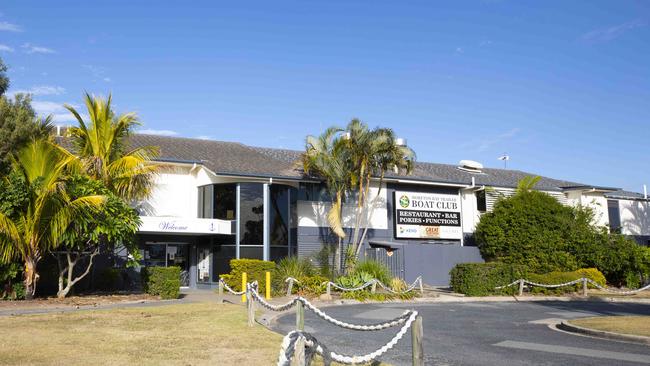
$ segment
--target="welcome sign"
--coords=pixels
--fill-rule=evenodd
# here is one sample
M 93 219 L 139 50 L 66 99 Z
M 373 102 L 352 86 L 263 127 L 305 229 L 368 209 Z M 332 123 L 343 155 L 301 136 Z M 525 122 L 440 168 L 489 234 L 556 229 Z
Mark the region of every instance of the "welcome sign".
M 395 237 L 406 239 L 462 239 L 460 199 L 458 195 L 414 192 L 395 191 Z

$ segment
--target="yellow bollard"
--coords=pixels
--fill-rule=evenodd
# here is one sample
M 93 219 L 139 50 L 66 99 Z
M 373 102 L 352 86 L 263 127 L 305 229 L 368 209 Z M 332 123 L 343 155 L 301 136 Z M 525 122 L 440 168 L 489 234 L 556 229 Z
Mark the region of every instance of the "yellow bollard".
M 266 292 L 265 296 L 267 300 L 270 299 L 271 299 L 271 275 L 269 271 L 267 271 L 266 274 Z
M 247 287 L 247 274 L 248 273 L 244 272 L 242 274 L 242 287 L 241 285 L 242 291 L 246 291 Z M 241 301 L 243 302 L 246 302 L 246 293 L 244 293 L 243 295 L 242 293 L 242 297 Z

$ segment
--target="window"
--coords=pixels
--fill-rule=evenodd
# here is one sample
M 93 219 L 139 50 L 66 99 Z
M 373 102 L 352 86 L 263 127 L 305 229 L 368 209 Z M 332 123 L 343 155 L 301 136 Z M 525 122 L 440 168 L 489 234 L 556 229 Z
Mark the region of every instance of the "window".
M 289 239 L 289 203 L 289 187 L 278 185 L 272 185 L 269 187 L 270 197 L 269 195 L 270 210 L 269 215 L 270 245 L 278 245 L 287 246 Z
M 236 220 L 236 184 L 220 184 L 213 186 L 214 193 L 213 214 L 212 218 L 224 220 Z
M 263 189 L 263 185 L 258 183 L 240 183 L 240 245 L 263 245 L 264 204 Z M 242 254 L 242 258 L 246 257 Z
M 207 186 L 202 186 L 198 188 L 198 218 L 212 218 L 212 210 L 213 185 L 205 185 Z
M 485 190 L 482 190 L 475 192 L 477 204 L 477 210 L 482 213 L 486 212 L 487 210 L 487 205 L 486 194 Z
M 609 223 L 610 228 L 610 232 L 615 233 L 621 233 L 621 224 L 619 206 L 619 200 L 607 200 L 608 209 Z
M 314 201 L 331 202 L 331 197 L 327 190 L 327 188 L 324 184 L 312 183 L 301 183 L 299 191 L 299 199 L 305 201 Z

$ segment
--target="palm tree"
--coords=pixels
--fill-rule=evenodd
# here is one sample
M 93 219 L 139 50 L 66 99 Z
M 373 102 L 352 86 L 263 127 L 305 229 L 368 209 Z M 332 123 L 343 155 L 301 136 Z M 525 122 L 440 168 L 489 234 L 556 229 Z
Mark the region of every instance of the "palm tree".
M 156 148 L 149 146 L 139 147 L 125 151 L 126 138 L 130 135 L 134 127 L 140 124 L 137 117 L 134 113 L 115 115 L 111 105 L 112 98 L 110 94 L 107 99 L 85 93 L 84 100 L 89 118 L 88 122 L 84 121 L 80 113 L 73 107 L 69 105 L 65 106 L 77 120 L 80 126 L 71 128 L 70 132 L 82 162 L 83 170 L 94 179 L 102 181 L 106 187 L 120 197 L 128 201 L 146 198 L 150 195 L 153 184 L 153 178 L 159 167 L 150 162 L 157 153 Z
M 352 262 L 359 256 L 362 245 L 368 230 L 367 220 L 372 208 L 369 204 L 370 183 L 373 178 L 379 178 L 378 191 L 375 199 L 378 199 L 386 172 L 392 170 L 402 174 L 411 174 L 416 156 L 413 150 L 406 146 L 399 144 L 393 130 L 388 128 L 377 128 L 370 130 L 366 124 L 357 119 L 353 119 L 346 128 L 347 134 L 346 144 L 352 166 L 352 172 L 351 187 L 357 191 L 357 211 L 353 236 L 351 243 L 351 252 L 354 258 L 349 258 Z M 362 220 L 365 216 L 366 223 L 361 234 Z
M 332 199 L 332 206 L 327 215 L 329 226 L 337 237 L 339 241 L 335 257 L 336 269 L 340 271 L 341 240 L 346 237 L 343 227 L 341 211 L 343 198 L 349 187 L 350 177 L 349 161 L 346 150 L 340 135 L 341 129 L 336 127 L 330 127 L 319 136 L 308 136 L 306 140 L 306 150 L 302 155 L 300 160 L 305 174 L 313 174 L 324 179 L 330 195 Z
M 59 245 L 61 237 L 76 216 L 90 214 L 93 208 L 97 208 L 105 201 L 102 195 L 83 196 L 71 200 L 66 191 L 66 171 L 76 164 L 76 158 L 64 149 L 45 139 L 39 139 L 31 142 L 17 153 L 12 162 L 12 173 L 18 175 L 24 183 L 28 196 L 24 209 L 10 218 L 0 212 L 0 261 L 7 263 L 18 258 L 24 262 L 24 281 L 27 298 L 33 298 L 38 278 L 37 266 L 43 255 Z

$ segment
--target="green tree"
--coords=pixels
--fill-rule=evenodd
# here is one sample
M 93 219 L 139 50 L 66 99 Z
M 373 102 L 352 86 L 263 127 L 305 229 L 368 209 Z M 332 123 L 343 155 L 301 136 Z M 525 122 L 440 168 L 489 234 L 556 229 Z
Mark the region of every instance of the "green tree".
M 58 289 L 57 297 L 62 298 L 66 296 L 76 283 L 85 277 L 90 271 L 93 264 L 93 260 L 102 250 L 112 252 L 118 249 L 125 249 L 134 261 L 138 259 L 139 253 L 135 237 L 140 221 L 138 213 L 122 199 L 118 197 L 105 187 L 101 181 L 93 180 L 86 176 L 75 175 L 68 180 L 68 191 L 71 198 L 75 199 L 81 197 L 93 195 L 100 195 L 106 197 L 106 203 L 93 215 L 76 218 L 62 237 L 62 243 L 55 252 L 59 269 Z M 75 267 L 82 262 L 86 269 L 75 275 Z
M 4 96 L 0 96 L 0 176 L 5 175 L 9 172 L 10 166 L 11 156 L 30 141 L 36 139 L 45 137 L 51 134 L 52 126 L 50 118 L 41 119 L 37 118 L 35 113 L 31 106 L 31 98 L 27 95 L 17 94 L 12 100 Z
M 341 239 L 346 238 L 341 220 L 342 204 L 345 197 L 353 201 L 356 207 L 353 234 L 348 243 L 347 265 L 351 270 L 358 256 L 368 230 L 368 222 L 380 192 L 384 177 L 387 171 L 395 170 L 404 174 L 410 174 L 414 166 L 415 154 L 411 149 L 399 143 L 393 131 L 387 128 L 369 129 L 367 125 L 357 119 L 353 119 L 343 130 L 332 126 L 319 137 L 308 136 L 306 149 L 302 159 L 303 167 L 306 173 L 312 173 L 324 180 L 332 196 L 332 207 L 328 213 L 328 222 L 333 232 Z M 370 198 L 370 188 L 372 179 L 377 179 L 379 190 L 374 198 Z
M 82 164 L 84 172 L 94 179 L 102 181 L 107 188 L 118 196 L 128 201 L 146 198 L 150 195 L 154 177 L 159 167 L 151 162 L 157 152 L 156 148 L 148 146 L 125 150 L 128 136 L 132 133 L 133 128 L 140 124 L 135 113 L 116 115 L 111 106 L 111 95 L 106 99 L 85 93 L 84 101 L 90 121 L 85 121 L 73 106 L 65 105 L 78 121 L 79 126 L 71 128 L 70 132 Z
M 369 129 L 366 124 L 357 119 L 353 119 L 346 128 L 344 141 L 347 151 L 349 167 L 351 175 L 350 188 L 352 194 L 356 199 L 356 207 L 355 224 L 350 244 L 350 254 L 347 259 L 349 268 L 353 266 L 359 255 L 368 230 L 368 222 L 375 204 L 375 200 L 379 199 L 384 177 L 387 171 L 394 171 L 404 174 L 410 174 L 414 166 L 415 156 L 414 151 L 405 145 L 399 144 L 393 130 L 388 128 L 381 128 Z M 373 200 L 369 197 L 372 178 L 378 178 L 378 192 Z
M 19 151 L 12 163 L 12 170 L 22 177 L 23 189 L 29 194 L 23 208 L 12 218 L 0 212 L 0 262 L 7 263 L 18 257 L 24 264 L 24 282 L 27 298 L 32 298 L 35 293 L 38 276 L 37 267 L 44 254 L 57 247 L 63 235 L 73 220 L 89 215 L 103 204 L 105 198 L 100 195 L 82 196 L 72 200 L 68 195 L 66 189 L 67 172 L 74 164 L 77 159 L 64 149 L 45 139 L 39 139 L 31 142 Z
M 596 268 L 602 272 L 611 284 L 620 285 L 625 284 L 628 278 L 647 278 L 650 273 L 650 250 L 639 246 L 632 240 L 620 234 L 609 233 L 608 228 L 594 226 L 594 212 L 590 208 L 565 206 L 548 194 L 532 190 L 536 182 L 535 178 L 528 178 L 520 183 L 515 195 L 498 199 L 492 212 L 484 214 L 476 228 L 475 237 L 483 258 L 487 261 L 501 262 L 526 266 L 531 272 L 544 273 L 555 271 L 571 271 L 581 268 Z
M 3 96 L 9 87 L 10 83 L 8 78 L 6 74 L 7 68 L 7 67 L 3 62 L 1 58 L 0 61 L 0 96 Z
M 345 193 L 349 190 L 351 178 L 351 170 L 349 166 L 349 160 L 345 144 L 342 141 L 340 134 L 342 130 L 336 127 L 330 127 L 319 136 L 308 136 L 306 140 L 306 149 L 301 158 L 302 167 L 305 173 L 316 175 L 324 179 L 330 196 L 332 199 L 332 206 L 328 212 L 327 217 L 330 228 L 338 238 L 338 244 L 335 254 L 335 269 L 340 272 L 341 256 L 341 240 L 347 236 L 343 230 L 342 215 L 342 204 Z

